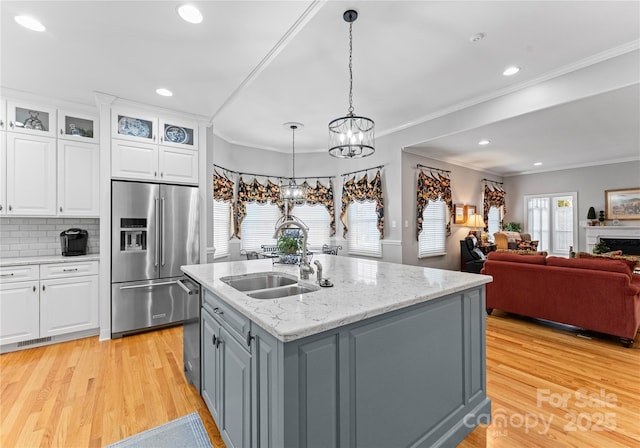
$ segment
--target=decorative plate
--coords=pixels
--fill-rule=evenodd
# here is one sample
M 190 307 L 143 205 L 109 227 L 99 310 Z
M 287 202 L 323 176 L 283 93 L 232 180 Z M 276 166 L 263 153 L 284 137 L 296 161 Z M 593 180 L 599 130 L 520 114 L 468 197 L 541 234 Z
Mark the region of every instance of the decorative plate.
M 186 143 L 189 137 L 187 132 L 184 128 L 172 125 L 165 128 L 165 137 L 166 141 L 174 143 Z
M 144 138 L 150 138 L 150 129 L 147 123 L 139 119 L 124 116 L 119 119 L 118 124 L 118 133 L 123 135 L 127 135 Z

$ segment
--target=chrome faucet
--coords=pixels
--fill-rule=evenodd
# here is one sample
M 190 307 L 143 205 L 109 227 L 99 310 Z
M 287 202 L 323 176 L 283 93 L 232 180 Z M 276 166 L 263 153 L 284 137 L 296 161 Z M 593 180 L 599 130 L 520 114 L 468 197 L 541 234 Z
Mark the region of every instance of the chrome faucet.
M 314 269 L 310 265 L 307 255 L 307 250 L 308 228 L 301 220 L 293 216 L 289 216 L 277 225 L 274 234 L 274 238 L 278 239 L 281 229 L 293 226 L 299 228 L 302 234 L 302 252 L 300 262 L 300 278 L 304 280 L 309 279 L 309 275 L 314 273 Z
M 318 284 L 322 284 L 322 278 L 323 268 L 319 260 L 315 260 L 314 263 L 316 265 L 317 269 L 317 280 Z

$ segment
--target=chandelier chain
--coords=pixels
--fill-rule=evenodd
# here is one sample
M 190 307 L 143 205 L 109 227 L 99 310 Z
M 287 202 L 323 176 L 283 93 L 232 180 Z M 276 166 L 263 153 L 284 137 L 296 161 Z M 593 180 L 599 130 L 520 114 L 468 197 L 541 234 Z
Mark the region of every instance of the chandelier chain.
M 349 115 L 353 115 L 354 107 L 353 109 L 352 98 L 353 77 L 352 64 L 352 28 L 353 22 L 350 22 L 349 25 L 349 107 L 348 109 Z
M 292 132 L 292 163 L 293 161 L 292 168 L 292 178 L 295 179 L 295 129 L 298 128 L 294 125 L 291 126 Z

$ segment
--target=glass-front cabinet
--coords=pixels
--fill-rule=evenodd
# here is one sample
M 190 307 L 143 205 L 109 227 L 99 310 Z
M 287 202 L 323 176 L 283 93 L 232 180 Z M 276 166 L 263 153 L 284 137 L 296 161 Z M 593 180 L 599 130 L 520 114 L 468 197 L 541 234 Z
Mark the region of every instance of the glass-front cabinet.
M 112 138 L 121 139 L 146 143 L 157 143 L 157 127 L 158 121 L 157 117 L 133 112 L 114 109 L 112 112 Z
M 89 114 L 60 110 L 58 112 L 58 138 L 85 142 L 90 143 L 99 143 L 99 129 L 97 116 Z
M 8 131 L 41 136 L 45 137 L 55 137 L 56 111 L 55 107 L 50 107 L 21 102 L 7 101 L 7 107 Z
M 160 118 L 159 123 L 159 128 L 161 133 L 160 138 L 160 144 L 162 145 L 188 149 L 197 149 L 198 145 L 198 132 L 197 123 L 174 119 Z

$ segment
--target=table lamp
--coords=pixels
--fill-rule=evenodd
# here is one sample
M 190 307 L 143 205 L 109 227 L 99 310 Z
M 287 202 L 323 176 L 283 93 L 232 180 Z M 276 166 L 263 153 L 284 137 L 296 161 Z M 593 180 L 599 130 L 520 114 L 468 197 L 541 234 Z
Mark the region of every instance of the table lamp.
M 474 229 L 468 233 L 475 236 L 478 242 L 482 241 L 479 234 L 478 236 L 478 228 L 485 228 L 485 223 L 482 216 L 479 214 L 471 214 L 467 219 L 465 224 Z

